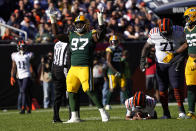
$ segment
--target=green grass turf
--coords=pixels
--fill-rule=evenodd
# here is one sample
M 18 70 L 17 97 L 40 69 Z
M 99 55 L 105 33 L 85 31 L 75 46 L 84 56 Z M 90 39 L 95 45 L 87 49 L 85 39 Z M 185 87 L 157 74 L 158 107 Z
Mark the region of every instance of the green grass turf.
M 105 123 L 101 122 L 101 118 L 98 110 L 94 107 L 81 107 L 81 119 L 86 121 L 79 123 L 65 124 L 59 123 L 52 124 L 52 116 L 53 114 L 52 109 L 41 109 L 34 111 L 30 114 L 25 114 L 23 115 L 19 114 L 17 110 L 0 111 L 0 131 L 62 131 L 60 130 L 67 131 L 65 130 L 74 131 L 141 131 L 145 130 L 152 131 L 196 131 L 196 120 L 177 120 L 178 114 L 178 110 L 177 106 L 170 106 L 170 111 L 173 119 L 165 120 L 158 119 L 156 120 L 146 120 L 128 121 L 124 120 L 126 111 L 124 106 L 113 105 L 111 110 L 109 112 L 111 118 L 109 122 Z M 60 112 L 61 119 L 66 122 L 68 118 L 68 110 L 63 107 Z M 158 118 L 162 116 L 162 109 L 159 105 L 156 108 L 158 114 Z M 187 111 L 187 104 L 185 107 Z

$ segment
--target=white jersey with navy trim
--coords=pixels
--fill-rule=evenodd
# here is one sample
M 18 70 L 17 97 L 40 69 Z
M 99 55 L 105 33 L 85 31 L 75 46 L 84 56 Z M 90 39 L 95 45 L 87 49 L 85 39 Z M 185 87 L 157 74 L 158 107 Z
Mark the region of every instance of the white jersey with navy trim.
M 173 53 L 174 51 L 175 50 L 181 46 L 179 45 L 182 45 L 186 40 L 185 35 L 183 31 L 183 27 L 179 26 L 173 26 L 173 30 L 172 34 L 170 38 L 166 38 L 160 34 L 159 28 L 157 27 L 152 28 L 150 32 L 149 33 L 149 38 L 147 39 L 147 43 L 149 43 L 151 45 L 155 45 L 155 47 L 156 53 L 155 53 L 158 63 L 164 63 L 163 60 L 167 54 L 166 51 L 169 52 Z
M 139 111 L 145 113 L 146 113 L 153 117 L 154 115 L 154 109 L 156 105 L 156 100 L 153 98 L 147 95 L 146 96 L 146 107 L 142 109 L 140 109 L 138 110 L 135 106 L 134 108 L 133 101 L 133 97 L 130 98 L 125 101 L 125 106 L 127 110 L 127 112 L 126 116 L 130 116 L 131 114 L 131 112 L 135 112 Z
M 12 53 L 11 57 L 13 61 L 15 61 L 17 68 L 17 74 L 19 79 L 23 79 L 31 76 L 30 69 L 30 59 L 32 58 L 33 54 L 32 52 L 27 52 L 23 54 L 22 54 L 19 52 L 15 52 L 13 53 Z
M 63 42 L 59 41 L 55 44 L 54 49 L 54 57 L 53 64 L 58 66 L 62 66 L 66 65 L 67 53 L 66 49 L 68 48 L 67 45 L 68 47 L 68 43 Z

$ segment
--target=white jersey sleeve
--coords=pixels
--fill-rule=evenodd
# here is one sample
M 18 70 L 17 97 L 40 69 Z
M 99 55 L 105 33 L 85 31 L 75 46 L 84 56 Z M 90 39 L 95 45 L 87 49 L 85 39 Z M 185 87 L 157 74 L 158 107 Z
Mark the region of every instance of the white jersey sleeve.
M 13 52 L 11 55 L 12 62 L 13 61 L 15 61 L 15 57 L 17 53 L 18 52 Z

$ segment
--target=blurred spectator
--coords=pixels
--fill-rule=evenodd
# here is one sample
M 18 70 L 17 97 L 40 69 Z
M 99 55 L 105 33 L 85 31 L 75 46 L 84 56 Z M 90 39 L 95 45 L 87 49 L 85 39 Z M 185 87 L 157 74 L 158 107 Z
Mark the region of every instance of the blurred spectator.
M 17 12 L 21 13 L 19 14 L 23 16 L 27 13 L 27 10 L 25 10 L 25 6 L 23 0 L 19 0 L 18 5 L 19 7 L 16 11 L 15 9 L 15 13 Z
M 6 28 L 2 26 L 0 26 L 0 36 L 3 36 Z M 2 17 L 0 17 L 0 23 L 6 24 L 6 23 Z
M 33 8 L 30 2 L 28 1 L 30 0 L 23 0 L 24 8 L 26 11 L 30 12 L 32 9 Z
M 55 7 L 54 3 L 52 2 L 48 4 L 50 5 L 49 6 L 47 10 L 45 10 L 45 13 L 47 17 L 47 22 L 50 22 L 49 15 L 48 16 L 50 9 L 54 9 L 52 10 L 56 13 L 57 17 L 56 16 L 57 20 L 60 20 L 61 18 L 61 13 L 59 9 Z
M 88 8 L 88 13 L 86 13 L 85 17 L 89 20 L 90 24 L 90 26 L 93 26 L 93 23 L 94 19 L 93 21 L 94 9 L 91 7 Z
M 2 36 L 2 40 L 14 40 L 14 38 L 11 33 L 11 30 L 7 28 L 6 27 L 4 35 Z
M 109 15 L 110 15 L 113 10 L 114 10 L 112 4 L 114 3 L 111 1 L 107 1 L 106 6 L 105 13 Z
M 44 23 L 44 28 L 47 33 L 51 36 L 53 36 L 52 33 L 52 28 L 50 23 Z
M 52 36 L 45 30 L 44 25 L 45 24 L 40 24 L 38 28 L 39 29 L 38 32 L 35 37 L 35 42 L 37 43 L 41 43 L 46 44 L 50 42 L 52 42 Z
M 127 21 L 125 19 L 121 18 L 118 23 L 119 32 L 124 32 L 124 30 L 125 30 L 127 25 Z
M 42 16 L 43 15 L 42 8 L 41 8 L 39 0 L 34 0 L 33 6 L 33 10 L 32 11 L 37 13 L 38 16 Z
M 16 25 L 16 15 L 14 14 L 13 13 L 10 17 L 10 18 L 7 23 L 8 25 L 13 26 L 14 26 L 15 23 Z
M 116 19 L 113 17 L 111 17 L 109 23 L 108 24 L 107 31 L 112 32 L 112 31 L 117 33 L 118 32 L 119 32 L 118 28 L 118 24 Z M 112 14 L 115 15 L 115 14 L 116 13 Z
M 128 26 L 124 32 L 124 35 L 125 39 L 134 40 L 139 38 L 139 35 L 137 33 L 136 34 L 132 25 L 128 25 Z
M 89 20 L 91 29 L 97 27 L 97 18 L 96 9 L 104 8 L 104 12 L 103 16 L 104 18 L 104 22 L 107 23 L 107 32 L 106 36 L 114 34 L 123 34 L 126 39 L 132 39 L 137 40 L 146 39 L 149 31 L 152 27 L 156 26 L 157 21 L 154 13 L 146 8 L 146 4 L 140 0 L 126 0 L 128 1 L 120 0 L 111 1 L 103 0 L 94 0 L 96 1 L 85 0 L 81 1 L 77 0 L 60 0 L 56 1 L 50 0 L 18 0 L 18 6 L 13 12 L 10 16 L 10 20 L 6 23 L 17 28 L 23 29 L 28 31 L 28 35 L 31 41 L 34 41 L 34 38 L 32 34 L 36 33 L 39 27 L 38 25 L 42 23 L 42 19 L 49 23 L 50 21 L 48 16 L 48 12 L 51 7 L 55 13 L 56 11 L 57 17 L 57 24 L 60 25 L 60 32 L 65 32 L 67 25 L 70 27 L 68 23 L 72 22 L 74 18 L 80 14 L 84 14 Z M 27 29 L 26 23 L 24 23 L 24 19 L 28 16 L 29 18 L 30 28 L 34 28 L 34 32 L 29 31 L 32 29 Z M 127 28 L 131 28 L 127 24 L 134 26 L 130 34 Z M 46 25 L 50 28 L 50 24 Z M 137 39 L 139 33 L 140 38 Z M 139 32 L 138 30 L 139 27 Z M 50 30 L 49 33 L 50 35 Z
M 32 12 L 33 18 L 35 22 L 35 26 L 37 27 L 41 22 L 41 18 L 40 15 L 39 15 L 37 10 L 32 10 Z
M 51 52 L 47 52 L 49 53 L 45 56 L 41 58 L 41 67 L 39 72 L 41 72 L 40 81 L 44 82 L 43 83 L 43 107 L 45 108 L 49 108 L 49 104 L 51 106 L 53 106 L 54 102 L 54 88 L 52 79 L 52 75 L 51 70 L 52 66 L 53 56 L 52 57 L 53 53 Z
M 31 44 L 34 39 L 37 31 L 34 24 L 30 21 L 30 17 L 26 16 L 25 16 L 23 21 L 22 21 L 20 25 L 21 25 L 21 29 L 27 32 L 28 38 L 28 40 Z M 24 34 L 21 34 L 20 32 L 20 34 L 23 38 L 24 40 Z

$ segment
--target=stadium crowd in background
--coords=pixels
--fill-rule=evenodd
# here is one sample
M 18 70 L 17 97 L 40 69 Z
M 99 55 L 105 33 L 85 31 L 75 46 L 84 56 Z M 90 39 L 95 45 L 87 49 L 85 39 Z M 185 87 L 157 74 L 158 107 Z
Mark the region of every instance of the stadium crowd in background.
M 54 38 L 52 34 L 50 20 L 48 14 L 49 8 L 54 7 L 57 12 L 58 12 L 57 17 L 57 22 L 59 30 L 64 34 L 71 26 L 75 17 L 79 14 L 83 14 L 89 20 L 91 29 L 97 27 L 98 23 L 97 22 L 97 17 L 96 10 L 103 7 L 104 9 L 104 20 L 107 25 L 107 31 L 106 36 L 108 37 L 113 34 L 119 35 L 121 39 L 125 39 L 136 40 L 146 39 L 149 30 L 156 25 L 157 21 L 156 17 L 155 17 L 151 11 L 147 11 L 145 7 L 145 3 L 138 0 L 127 0 L 129 1 L 121 0 L 110 1 L 102 0 L 97 0 L 93 1 L 87 0 L 56 0 L 52 2 L 52 0 L 19 0 L 17 4 L 17 8 L 13 10 L 12 14 L 11 14 L 9 19 L 6 24 L 13 26 L 19 29 L 26 31 L 28 36 L 28 42 L 26 42 L 30 44 L 35 43 L 48 43 L 53 42 Z M 17 31 L 10 30 L 10 36 L 5 36 L 7 33 L 1 39 L 11 40 L 16 39 L 16 40 L 20 39 L 24 39 L 24 34 L 16 32 Z M 12 37 L 13 34 L 18 37 Z

